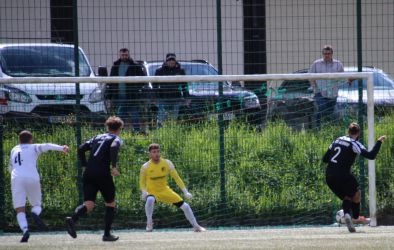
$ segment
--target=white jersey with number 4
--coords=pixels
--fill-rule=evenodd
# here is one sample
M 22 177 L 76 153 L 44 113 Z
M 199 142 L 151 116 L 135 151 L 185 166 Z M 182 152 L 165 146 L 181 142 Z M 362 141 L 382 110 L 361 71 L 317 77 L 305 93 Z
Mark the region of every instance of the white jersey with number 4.
M 39 174 L 37 168 L 37 160 L 40 154 L 46 152 L 50 150 L 63 151 L 63 147 L 55 144 L 47 143 L 45 144 L 20 144 L 14 147 L 11 151 L 9 169 L 10 167 L 11 177 L 13 179 L 17 177 L 26 177 L 38 180 L 40 179 Z

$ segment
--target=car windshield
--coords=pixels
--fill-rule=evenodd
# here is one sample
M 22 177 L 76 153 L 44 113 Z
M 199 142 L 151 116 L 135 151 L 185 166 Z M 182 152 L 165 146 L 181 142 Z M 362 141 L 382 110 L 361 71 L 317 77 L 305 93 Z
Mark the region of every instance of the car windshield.
M 0 61 L 1 67 L 4 73 L 10 76 L 16 77 L 39 76 L 75 76 L 74 55 L 74 48 L 70 47 L 44 46 L 33 46 L 15 46 L 3 48 L 0 52 Z M 79 55 L 79 66 L 80 76 L 89 76 L 91 73 L 90 67 L 80 50 Z
M 376 90 L 383 90 L 394 89 L 394 82 L 387 74 L 380 72 L 374 72 L 373 74 L 374 88 Z M 358 88 L 358 81 L 356 80 L 350 85 L 352 86 L 344 85 L 342 88 L 342 89 L 347 90 L 357 90 Z M 363 80 L 363 89 L 366 90 L 367 88 L 367 84 L 366 80 Z
M 184 63 L 180 62 L 181 66 L 185 71 L 186 75 L 218 75 L 218 74 L 215 68 L 208 64 L 194 63 Z M 190 89 L 197 90 L 218 90 L 218 82 L 189 82 L 188 85 Z M 156 69 L 157 69 L 162 65 L 160 64 L 150 64 L 148 67 L 149 75 L 154 76 L 155 74 Z M 227 89 L 231 88 L 229 84 L 226 81 L 223 85 L 224 89 Z

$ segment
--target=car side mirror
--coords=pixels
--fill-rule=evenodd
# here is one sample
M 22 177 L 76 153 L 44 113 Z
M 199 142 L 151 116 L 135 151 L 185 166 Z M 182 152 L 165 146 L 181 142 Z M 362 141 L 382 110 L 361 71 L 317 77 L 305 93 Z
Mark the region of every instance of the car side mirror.
M 234 81 L 230 83 L 232 84 L 231 85 L 235 87 L 243 87 L 243 83 L 240 81 Z
M 103 66 L 99 66 L 98 69 L 98 75 L 101 76 L 105 77 L 108 76 L 108 72 L 107 67 Z

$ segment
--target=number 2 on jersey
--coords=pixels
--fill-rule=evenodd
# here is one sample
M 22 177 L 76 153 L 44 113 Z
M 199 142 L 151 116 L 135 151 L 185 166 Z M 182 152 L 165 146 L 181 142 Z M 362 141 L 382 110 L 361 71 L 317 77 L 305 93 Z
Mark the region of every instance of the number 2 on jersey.
M 20 167 L 21 165 L 21 156 L 19 151 L 18 154 L 15 158 L 14 162 L 15 164 L 18 163 Z
M 340 147 L 336 147 L 335 146 L 334 151 L 338 151 L 337 152 L 331 159 L 331 162 L 337 163 L 336 157 L 337 158 L 341 152 L 341 148 Z

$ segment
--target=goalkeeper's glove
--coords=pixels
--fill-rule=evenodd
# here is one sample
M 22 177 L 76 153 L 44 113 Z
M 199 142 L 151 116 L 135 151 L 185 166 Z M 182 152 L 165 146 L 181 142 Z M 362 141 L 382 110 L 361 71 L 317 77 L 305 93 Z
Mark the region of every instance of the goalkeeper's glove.
M 193 196 L 192 195 L 187 189 L 188 188 L 186 188 L 182 189 L 183 192 L 185 197 L 189 199 L 192 199 Z
M 142 200 L 145 201 L 146 201 L 147 195 L 148 197 L 148 192 L 146 190 L 142 190 L 141 197 Z

